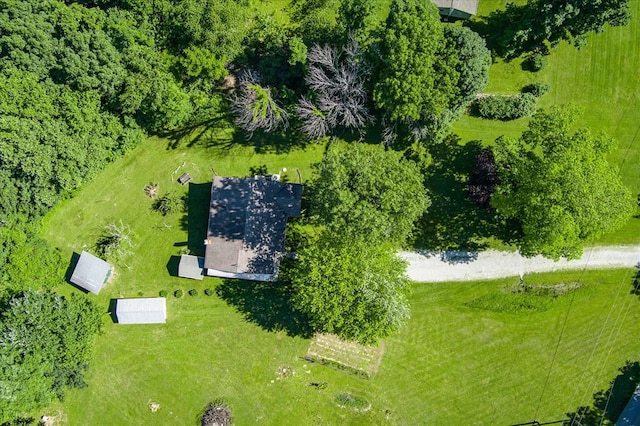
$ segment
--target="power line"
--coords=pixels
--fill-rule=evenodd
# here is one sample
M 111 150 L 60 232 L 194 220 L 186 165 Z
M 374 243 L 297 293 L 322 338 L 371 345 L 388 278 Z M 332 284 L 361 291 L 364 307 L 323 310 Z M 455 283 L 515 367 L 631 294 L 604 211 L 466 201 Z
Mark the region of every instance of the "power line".
M 544 395 L 548 386 L 551 375 L 552 370 L 554 365 L 560 345 L 562 339 L 565 331 L 568 320 L 577 291 L 573 290 L 568 309 L 563 322 L 561 330 L 554 352 L 548 372 L 541 394 L 539 398 L 538 404 L 534 413 L 534 419 L 537 419 L 538 414 L 542 401 Z M 592 255 L 593 249 L 594 248 L 590 248 L 588 257 L 582 270 L 581 274 L 578 279 L 579 282 L 586 270 Z
M 576 386 L 576 390 L 571 400 L 568 408 L 566 412 L 570 412 L 579 393 L 584 379 L 587 373 L 588 368 L 591 363 L 593 359 L 598 346 L 603 335 L 606 327 L 611 317 L 614 310 L 615 304 L 619 296 L 622 285 L 619 285 L 616 294 L 614 298 L 614 303 L 611 304 L 608 314 L 600 330 L 600 332 L 591 352 L 589 359 L 586 364 L 582 374 L 578 383 Z M 625 277 L 623 278 L 622 283 L 627 279 L 627 275 L 625 272 Z M 579 398 L 578 401 L 582 400 L 584 398 Z
M 610 356 L 613 351 L 615 341 L 620 332 L 621 331 L 631 307 L 635 302 L 633 298 L 629 297 L 627 301 L 622 302 L 623 306 L 619 310 L 619 314 L 613 326 L 605 347 L 609 346 L 609 349 L 603 359 L 598 370 L 594 374 L 591 386 L 590 387 L 590 392 L 594 392 L 597 387 L 597 378 L 601 375 Z M 630 271 L 627 271 L 619 286 L 618 291 L 627 280 Z M 589 391 L 585 389 L 586 397 L 588 396 Z M 615 383 L 611 385 L 610 391 L 612 391 Z M 612 343 L 612 337 L 615 332 L 615 338 Z M 606 409 L 602 415 L 606 414 Z M 625 315 L 622 315 L 623 311 Z

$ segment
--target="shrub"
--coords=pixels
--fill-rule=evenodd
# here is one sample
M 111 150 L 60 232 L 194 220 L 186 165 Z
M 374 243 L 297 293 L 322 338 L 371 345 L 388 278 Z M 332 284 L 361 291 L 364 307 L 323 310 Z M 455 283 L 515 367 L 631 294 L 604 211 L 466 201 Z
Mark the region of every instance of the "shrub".
M 540 97 L 550 90 L 551 86 L 547 83 L 537 82 L 526 86 L 522 90 L 523 93 L 529 93 L 536 97 Z
M 214 293 L 213 292 L 210 288 L 206 288 L 204 291 L 204 294 L 208 296 L 210 296 Z
M 201 418 L 201 426 L 227 426 L 231 424 L 232 420 L 231 410 L 229 408 L 224 402 L 220 400 L 216 400 L 208 405 L 203 414 Z
M 532 72 L 537 72 L 543 69 L 546 64 L 546 57 L 542 54 L 538 53 L 534 53 L 524 60 L 523 64 L 525 69 Z
M 129 249 L 133 246 L 130 227 L 124 224 L 120 221 L 119 223 L 110 223 L 104 227 L 100 236 L 96 244 L 96 249 L 97 253 L 100 257 L 113 259 L 115 260 L 123 258 L 131 253 Z
M 497 95 L 489 96 L 477 99 L 474 104 L 478 115 L 484 118 L 490 119 L 509 120 L 523 117 L 530 116 L 535 112 L 536 106 L 536 98 L 529 93 L 514 95 Z
M 177 298 L 181 298 L 183 295 L 183 290 L 181 289 L 179 289 L 174 292 L 174 296 Z
M 174 194 L 166 194 L 156 200 L 153 204 L 152 209 L 160 213 L 164 216 L 172 213 L 177 210 L 180 203 L 180 200 L 178 196 Z
M 497 168 L 493 153 L 490 149 L 484 149 L 477 154 L 475 160 L 474 168 L 470 176 L 467 188 L 469 196 L 475 204 L 486 209 L 490 209 L 490 203 L 491 195 L 494 191 L 496 186 L 499 182 Z
M 166 297 L 168 293 L 166 290 L 162 290 L 159 292 L 159 296 L 162 297 Z
M 192 289 L 188 291 L 188 294 L 191 296 L 197 296 L 198 294 L 198 290 L 196 289 Z
M 341 407 L 354 409 L 352 410 L 357 411 L 367 411 L 371 408 L 371 404 L 365 399 L 360 397 L 354 396 L 348 393 L 343 393 L 335 396 L 335 402 Z

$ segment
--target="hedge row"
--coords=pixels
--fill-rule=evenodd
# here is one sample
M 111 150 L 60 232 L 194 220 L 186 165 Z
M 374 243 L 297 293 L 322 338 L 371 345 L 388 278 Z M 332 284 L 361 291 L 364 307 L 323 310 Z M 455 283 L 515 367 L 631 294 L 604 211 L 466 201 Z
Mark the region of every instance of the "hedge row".
M 173 292 L 174 297 L 179 298 L 180 298 L 184 295 L 184 291 L 182 289 L 178 289 Z M 197 289 L 192 289 L 187 292 L 191 296 L 197 296 L 199 293 Z M 207 288 L 203 291 L 205 295 L 209 296 L 213 295 L 213 290 L 209 288 Z M 162 290 L 158 293 L 160 297 L 167 297 L 169 293 L 167 290 Z M 138 294 L 141 295 L 143 294 Z
M 474 102 L 475 110 L 479 116 L 487 119 L 510 120 L 523 117 L 531 116 L 536 110 L 536 97 L 529 93 L 514 95 L 495 95 L 479 98 Z

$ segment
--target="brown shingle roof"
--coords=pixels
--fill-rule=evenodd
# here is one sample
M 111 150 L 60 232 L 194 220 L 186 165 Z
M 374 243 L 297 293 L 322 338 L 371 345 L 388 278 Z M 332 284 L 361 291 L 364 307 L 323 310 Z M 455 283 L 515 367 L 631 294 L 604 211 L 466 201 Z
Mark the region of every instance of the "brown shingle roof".
M 264 177 L 242 179 L 215 176 L 212 185 L 208 230 L 205 251 L 205 268 L 235 273 L 264 274 L 276 275 L 279 264 L 279 257 L 284 251 L 284 242 L 287 217 L 300 215 L 302 190 L 302 185 L 277 182 Z

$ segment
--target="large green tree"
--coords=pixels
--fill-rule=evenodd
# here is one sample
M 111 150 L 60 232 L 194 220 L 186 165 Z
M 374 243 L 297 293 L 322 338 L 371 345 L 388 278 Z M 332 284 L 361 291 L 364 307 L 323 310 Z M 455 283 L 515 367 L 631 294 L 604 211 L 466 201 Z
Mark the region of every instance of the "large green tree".
M 421 171 L 416 164 L 404 158 L 401 153 L 385 149 L 379 145 L 374 146 L 362 144 L 333 143 L 330 147 L 323 160 L 314 166 L 316 174 L 312 184 L 312 210 L 319 223 L 332 232 L 348 238 L 362 238 L 372 242 L 388 241 L 401 245 L 411 232 L 415 221 L 426 209 L 430 203 L 423 185 Z
M 444 86 L 447 90 L 451 90 L 448 102 L 441 110 L 431 111 L 424 111 L 420 119 L 413 122 L 411 130 L 414 136 L 421 140 L 441 140 L 449 133 L 451 124 L 461 116 L 469 104 L 487 85 L 491 56 L 483 39 L 476 33 L 469 28 L 455 25 L 444 25 L 444 45 L 433 71 L 438 75 L 458 76 L 455 91 L 449 86 Z
M 446 25 L 444 28 L 444 34 L 446 42 L 458 60 L 452 60 L 459 77 L 457 84 L 458 88 L 458 97 L 454 100 L 458 102 L 451 106 L 454 107 L 464 105 L 475 98 L 477 94 L 485 88 L 488 82 L 488 76 L 491 63 L 491 55 L 484 40 L 477 33 L 466 27 L 454 25 Z
M 458 96 L 458 73 L 455 68 L 455 56 L 445 55 L 446 45 L 442 26 L 437 9 L 432 2 L 417 0 L 394 0 L 384 27 L 380 44 L 380 59 L 379 70 L 373 90 L 373 97 L 376 107 L 382 110 L 389 122 L 404 123 L 419 120 L 426 116 L 440 115 L 454 98 Z
M 293 300 L 296 308 L 308 316 L 312 325 L 317 331 L 334 333 L 345 339 L 359 341 L 363 343 L 373 343 L 397 330 L 409 318 L 409 307 L 406 297 L 409 289 L 408 281 L 404 275 L 406 264 L 396 256 L 394 250 L 385 245 L 373 245 L 362 239 L 353 239 L 341 234 L 333 234 L 326 232 L 318 240 L 308 244 L 298 251 L 299 258 L 285 271 L 286 279 L 290 281 L 294 290 Z
M 33 410 L 49 404 L 54 398 L 62 398 L 65 388 L 84 386 L 83 375 L 86 370 L 92 351 L 94 339 L 101 326 L 101 314 L 96 305 L 86 297 L 74 295 L 70 298 L 47 292 L 24 291 L 2 299 L 0 305 L 2 311 L 0 315 L 0 423 L 12 420 L 19 416 L 28 414 Z
M 531 0 L 523 5 L 517 5 L 513 3 L 508 3 L 506 9 L 493 12 L 488 19 L 488 38 L 493 50 L 499 55 L 508 58 L 514 58 L 525 52 L 538 49 L 546 50 L 546 42 L 554 46 L 564 39 L 579 46 L 585 43 L 585 35 L 591 32 L 602 32 L 607 24 L 614 26 L 626 25 L 630 19 L 628 0 Z
M 614 146 L 613 139 L 603 134 L 595 135 L 587 128 L 575 129 L 576 111 L 569 107 L 555 107 L 547 112 L 539 112 L 533 116 L 528 128 L 519 139 L 501 138 L 497 140 L 494 150 L 500 181 L 492 198 L 492 204 L 502 215 L 518 219 L 522 225 L 523 236 L 520 245 L 521 253 L 530 256 L 540 254 L 553 259 L 580 257 L 584 243 L 620 227 L 634 213 L 635 201 L 630 192 L 622 183 L 617 169 L 606 160 Z

